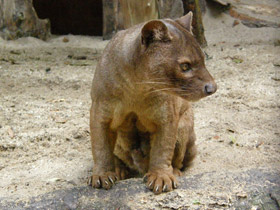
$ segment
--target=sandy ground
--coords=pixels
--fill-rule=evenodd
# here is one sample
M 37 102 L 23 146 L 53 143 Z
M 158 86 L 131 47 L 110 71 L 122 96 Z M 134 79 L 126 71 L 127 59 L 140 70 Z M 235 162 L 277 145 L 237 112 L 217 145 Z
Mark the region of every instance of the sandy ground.
M 98 37 L 70 36 L 54 37 L 47 42 L 32 38 L 25 38 L 14 41 L 5 41 L 0 38 L 0 197 L 5 197 L 9 200 L 17 199 L 24 200 L 51 191 L 70 188 L 74 186 L 85 186 L 87 179 L 91 174 L 92 162 L 89 133 L 90 87 L 96 62 L 107 42 Z M 215 78 L 219 88 L 216 94 L 194 104 L 198 151 L 198 155 L 194 165 L 184 176 L 190 176 L 205 172 L 220 171 L 225 173 L 246 170 L 253 168 L 270 168 L 274 170 L 280 169 L 280 66 L 280 46 L 275 45 L 280 29 L 265 28 L 257 29 L 249 29 L 241 24 L 232 28 L 233 19 L 225 16 L 205 20 L 207 41 L 209 45 L 205 50 L 209 56 L 206 63 L 209 70 Z M 67 37 L 68 42 L 62 40 Z

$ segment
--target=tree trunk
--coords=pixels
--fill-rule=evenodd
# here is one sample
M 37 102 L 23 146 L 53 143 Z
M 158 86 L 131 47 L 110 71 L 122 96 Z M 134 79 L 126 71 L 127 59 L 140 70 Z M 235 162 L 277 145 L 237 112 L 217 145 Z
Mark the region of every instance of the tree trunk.
M 201 46 L 203 47 L 207 46 L 207 42 L 204 35 L 204 29 L 202 20 L 202 16 L 201 5 L 200 0 L 181 0 L 183 1 L 184 9 L 184 13 L 186 14 L 190 11 L 194 12 L 193 13 L 193 22 L 192 27 L 193 25 L 193 31 L 194 35 Z

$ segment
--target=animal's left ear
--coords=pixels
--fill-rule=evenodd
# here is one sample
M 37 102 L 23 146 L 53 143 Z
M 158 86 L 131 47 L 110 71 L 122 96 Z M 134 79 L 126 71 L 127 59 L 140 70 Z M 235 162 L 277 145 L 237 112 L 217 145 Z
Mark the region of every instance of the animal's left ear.
M 172 39 L 167 27 L 162 21 L 158 20 L 154 20 L 147 22 L 143 27 L 141 32 L 142 38 L 142 44 L 143 44 L 147 46 L 153 42 L 156 41 L 162 41 L 164 42 L 169 41 Z
M 189 13 L 184 16 L 183 16 L 180 18 L 176 19 L 177 24 L 178 23 L 186 29 L 192 34 L 192 26 L 193 14 L 194 13 L 190 12 Z

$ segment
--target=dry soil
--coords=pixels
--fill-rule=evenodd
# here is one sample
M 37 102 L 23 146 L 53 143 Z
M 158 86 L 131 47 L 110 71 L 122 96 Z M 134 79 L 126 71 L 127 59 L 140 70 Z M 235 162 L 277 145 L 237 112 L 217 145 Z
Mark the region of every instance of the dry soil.
M 93 165 L 90 146 L 89 125 L 90 89 L 96 62 L 107 42 L 98 37 L 72 36 L 73 35 L 54 37 L 46 42 L 33 38 L 24 38 L 14 41 L 5 41 L 0 38 L 0 197 L 5 197 L 9 200 L 19 199 L 23 200 L 54 190 L 70 188 L 74 186 L 85 186 Z M 247 170 L 251 168 L 269 168 L 276 170 L 280 168 L 280 126 L 279 122 L 280 112 L 280 62 L 279 58 L 280 52 L 279 39 L 279 29 L 266 28 L 256 29 L 250 29 L 240 24 L 232 28 L 233 19 L 225 15 L 205 20 L 208 47 L 204 49 L 208 56 L 206 62 L 208 69 L 215 78 L 218 85 L 217 93 L 194 104 L 195 110 L 195 128 L 197 135 L 198 155 L 193 167 L 183 175 L 190 176 L 204 172 L 219 171 L 223 173 Z

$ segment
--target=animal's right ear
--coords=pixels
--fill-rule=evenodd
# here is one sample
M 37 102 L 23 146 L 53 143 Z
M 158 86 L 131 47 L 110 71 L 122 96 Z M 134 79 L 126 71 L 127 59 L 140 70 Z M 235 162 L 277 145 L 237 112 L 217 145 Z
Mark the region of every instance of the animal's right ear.
M 142 38 L 142 44 L 146 45 L 147 46 L 151 43 L 155 41 L 162 41 L 164 42 L 169 41 L 172 39 L 167 27 L 162 21 L 158 20 L 153 20 L 151 21 L 150 21 L 144 25 L 141 32 Z
M 184 16 L 183 16 L 180 18 L 176 19 L 176 22 L 180 24 L 182 26 L 188 31 L 192 34 L 192 27 L 193 13 L 190 11 L 189 13 Z

